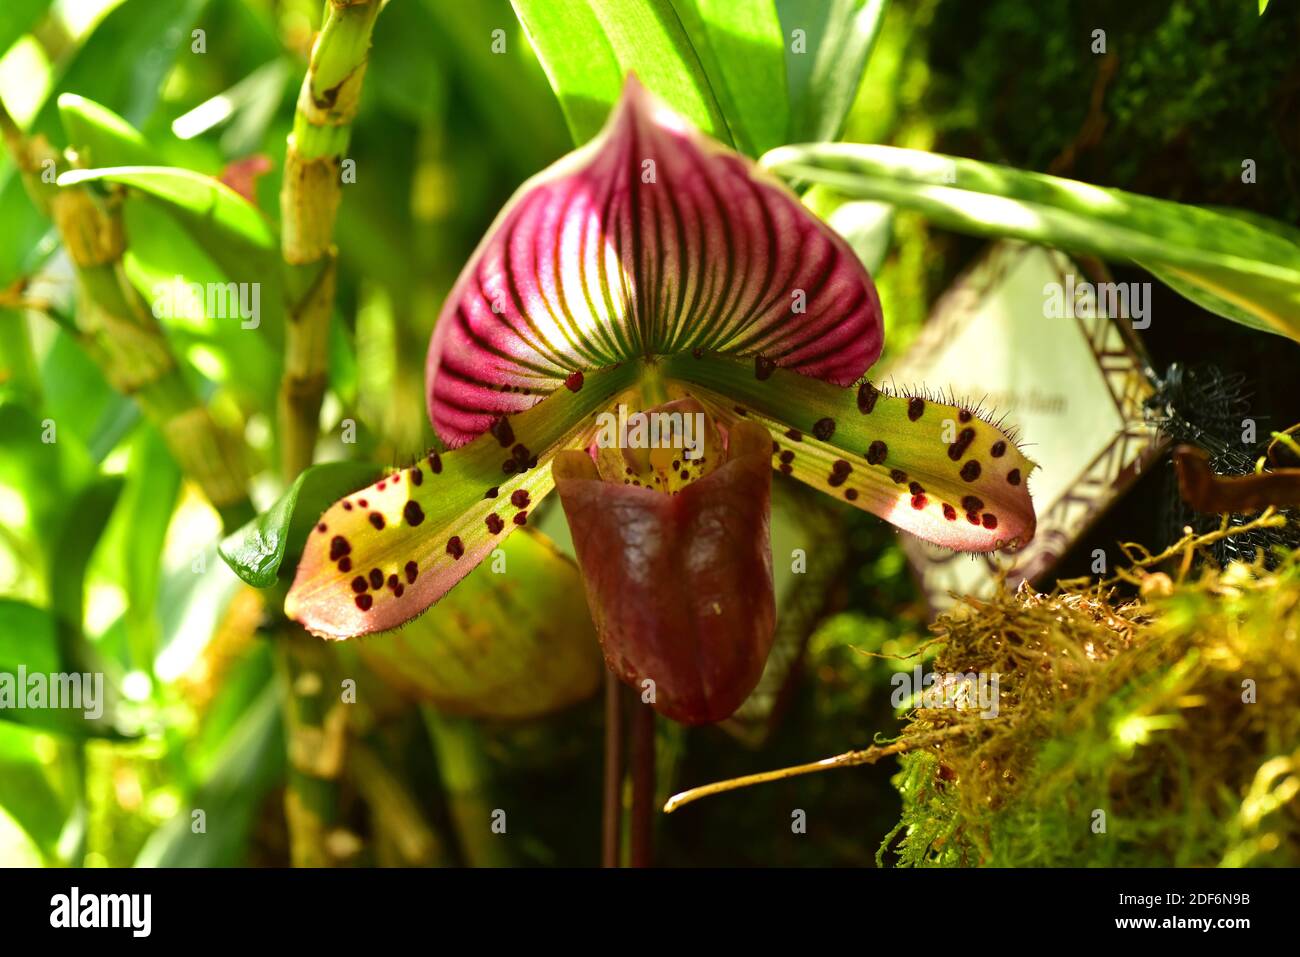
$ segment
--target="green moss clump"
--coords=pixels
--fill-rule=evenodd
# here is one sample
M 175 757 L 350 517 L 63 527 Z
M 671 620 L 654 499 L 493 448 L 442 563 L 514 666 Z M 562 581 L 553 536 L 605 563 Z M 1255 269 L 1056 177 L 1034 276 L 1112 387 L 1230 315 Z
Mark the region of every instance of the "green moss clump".
M 900 823 L 883 842 L 878 859 L 895 852 L 902 866 L 1300 866 L 1300 556 L 1291 554 L 1274 571 L 1239 563 L 1175 584 L 1164 574 L 1139 573 L 1145 597 L 1117 603 L 1100 590 L 1039 595 L 1026 588 L 985 601 L 971 599 L 938 620 L 935 672 L 997 672 L 1000 676 L 1000 710 L 997 718 L 981 719 L 975 710 L 916 710 L 903 738 L 950 729 L 950 737 L 904 756 L 894 781 L 905 805 Z

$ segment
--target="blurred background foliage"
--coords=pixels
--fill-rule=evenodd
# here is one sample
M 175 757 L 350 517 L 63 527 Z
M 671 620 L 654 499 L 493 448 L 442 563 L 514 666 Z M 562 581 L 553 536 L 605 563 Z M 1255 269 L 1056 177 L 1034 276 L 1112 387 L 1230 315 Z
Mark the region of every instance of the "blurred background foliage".
M 104 670 L 111 718 L 96 735 L 50 711 L 0 714 L 0 863 L 74 866 L 286 864 L 284 688 L 262 623 L 274 598 L 243 586 L 216 555 L 222 519 L 182 474 L 158 431 L 87 356 L 71 323 L 74 274 L 46 218 L 30 203 L 8 154 L 0 164 L 0 670 Z M 842 138 L 939 150 L 1180 200 L 1238 205 L 1295 223 L 1300 210 L 1298 11 L 1279 2 L 1260 20 L 1253 3 L 915 0 L 890 6 Z M 336 232 L 340 267 L 322 431 L 335 437 L 344 418 L 357 422 L 357 444 L 326 440 L 325 458 L 405 463 L 434 443 L 422 399 L 425 347 L 442 299 L 494 215 L 520 182 L 572 148 L 566 120 L 507 0 L 394 0 L 380 18 L 351 148 L 357 182 L 345 189 Z M 0 95 L 20 127 L 69 146 L 56 98 L 74 92 L 114 110 L 139 129 L 148 161 L 241 180 L 248 157 L 267 157 L 266 172 L 249 180 L 260 211 L 276 222 L 284 146 L 322 4 L 316 0 L 9 0 L 0 11 Z M 341 655 L 360 690 L 349 718 L 350 751 L 328 853 L 351 864 L 592 864 L 599 856 L 601 707 L 591 698 L 544 720 L 510 723 L 435 716 L 371 672 L 350 646 Z M 861 652 L 911 653 L 926 636 L 927 614 L 890 528 L 861 512 L 785 489 L 796 506 L 827 520 L 779 525 L 776 535 L 834 556 L 797 643 L 807 638 L 769 730 L 660 728 L 661 792 L 867 746 L 901 727 L 888 699 L 890 664 Z M 886 765 L 792 781 L 699 803 L 657 822 L 660 864 L 873 865 L 877 846 L 898 821 L 901 806 Z M 255 457 L 255 505 L 265 509 L 277 496 L 273 421 L 282 347 L 276 322 L 252 333 L 227 320 L 201 316 L 163 321 L 188 379 L 219 422 L 240 429 Z M 1293 376 L 1268 351 L 1294 347 L 1210 317 L 1170 293 L 1150 345 L 1159 362 L 1212 357 L 1255 383 L 1261 415 L 1300 421 Z M 914 213 L 898 212 L 878 272 L 891 352 L 906 348 L 936 297 L 983 244 L 933 229 Z M 177 276 L 199 281 L 223 275 L 221 264 L 155 204 L 127 199 L 128 274 L 141 291 Z M 1093 533 L 1093 539 L 1138 538 L 1157 546 L 1171 534 L 1136 504 Z M 458 824 L 514 794 L 508 854 Z M 1095 58 L 1082 38 L 1103 25 L 1114 56 Z M 1240 184 L 1241 156 L 1258 159 L 1260 184 Z M 807 811 L 808 835 L 790 833 L 791 809 Z M 491 52 L 492 30 L 506 31 L 506 53 Z M 132 162 L 92 154 L 84 166 Z M 562 522 L 541 520 L 565 548 Z M 205 812 L 206 833 L 192 831 L 195 809 Z M 46 422 L 57 427 L 57 442 L 41 441 Z

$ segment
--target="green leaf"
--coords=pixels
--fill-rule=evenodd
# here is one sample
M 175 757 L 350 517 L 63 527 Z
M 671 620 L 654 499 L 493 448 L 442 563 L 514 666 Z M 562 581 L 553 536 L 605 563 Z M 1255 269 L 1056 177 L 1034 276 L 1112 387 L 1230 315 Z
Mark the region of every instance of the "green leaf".
M 448 713 L 499 719 L 531 718 L 566 707 L 595 693 L 604 670 L 577 566 L 540 534 L 526 528 L 500 543 L 505 575 L 486 563 L 470 573 L 430 612 L 389 633 L 358 639 L 356 646 L 365 662 L 395 687 Z
M 0 722 L 0 806 L 26 833 L 48 862 L 57 861 L 57 846 L 73 802 L 70 788 L 66 787 L 66 769 L 57 761 L 51 762 L 50 740 L 32 729 L 10 722 Z M 5 848 L 0 845 L 0 861 L 12 867 L 12 859 L 4 857 Z
M 753 157 L 788 140 L 789 107 L 785 70 L 785 55 L 781 24 L 772 0 L 673 0 L 673 5 L 705 69 L 706 74 L 720 102 L 737 148 Z
M 838 138 L 855 97 L 888 5 L 888 0 L 775 0 L 784 36 L 784 45 L 789 92 L 790 127 L 787 142 L 833 141 Z
M 261 588 L 273 586 L 286 557 L 290 560 L 290 571 L 301 551 L 308 534 L 326 508 L 339 498 L 374 481 L 386 470 L 370 463 L 335 462 L 316 465 L 300 474 L 293 484 L 268 511 L 223 540 L 219 548 L 220 555 L 237 575 L 248 584 Z
M 0 10 L 0 55 L 4 54 L 19 38 L 33 28 L 50 7 L 52 0 L 7 0 Z
M 173 167 L 128 166 L 72 171 L 62 174 L 57 182 L 64 187 L 91 182 L 110 182 L 125 186 L 157 202 L 178 221 L 234 282 L 271 282 L 278 273 L 278 246 L 273 231 L 257 208 L 237 193 L 214 178 L 188 170 Z
M 239 666 L 239 672 L 228 685 L 223 685 L 213 710 L 235 717 L 232 724 L 218 728 L 219 736 L 213 736 L 205 726 L 190 758 L 199 781 L 186 796 L 185 808 L 203 809 L 208 823 L 207 831 L 195 833 L 189 810 L 175 815 L 151 835 L 134 862 L 136 867 L 209 867 L 236 866 L 246 860 L 248 836 L 269 789 L 282 776 L 285 760 L 281 722 L 282 691 L 273 674 L 265 648 Z
M 30 132 L 62 141 L 55 93 L 70 92 L 91 96 L 139 126 L 154 109 L 165 80 L 180 49 L 190 43 L 190 29 L 211 0 L 174 0 L 163 5 L 154 0 L 125 0 L 108 12 L 67 60 L 67 65 L 52 86 L 52 93 L 31 124 Z M 32 252 L 48 231 L 48 223 L 30 203 L 19 176 L 10 175 L 0 188 L 0 216 L 8 241 L 0 246 L 0 286 L 8 285 L 22 270 L 31 268 Z
M 918 211 L 944 227 L 981 236 L 1010 237 L 1111 260 L 1133 262 L 1173 278 L 1177 291 L 1197 290 L 1201 304 L 1220 303 L 1214 311 L 1249 315 L 1251 326 L 1265 325 L 1294 339 L 1300 339 L 1300 246 L 1242 219 L 1205 209 L 1051 176 L 927 152 L 856 144 L 813 144 L 778 148 L 763 156 L 763 164 L 786 178 L 822 183 L 846 195 L 887 202 Z
M 47 610 L 25 603 L 0 597 L 0 672 L 15 672 L 20 664 L 31 672 L 52 673 L 63 669 L 56 638 L 55 621 Z
M 420 36 L 422 44 L 432 40 L 434 58 L 456 69 L 457 89 L 462 89 L 474 108 L 466 113 L 490 128 L 495 140 L 494 161 L 510 163 L 522 178 L 547 165 L 571 148 L 571 140 L 557 96 L 553 92 L 533 50 L 521 38 L 508 42 L 505 54 L 496 53 L 484 37 L 492 38 L 492 31 L 510 24 L 513 17 L 509 0 L 479 0 L 473 3 L 447 3 L 443 0 L 425 0 L 423 5 L 435 28 L 431 37 Z M 377 23 L 375 34 L 376 49 L 392 23 L 389 19 L 397 10 L 387 10 Z M 458 160 L 463 163 L 472 155 L 464 142 L 458 148 Z M 499 109 L 502 102 L 510 102 L 511 110 Z M 377 55 L 372 53 L 372 70 Z
M 81 160 L 88 165 L 103 167 L 144 166 L 158 163 L 157 154 L 138 131 L 122 117 L 98 103 L 71 93 L 58 96 L 59 111 L 70 146 L 77 151 Z
M 575 142 L 586 142 L 602 127 L 621 91 L 627 72 L 635 72 L 642 83 L 700 129 L 723 142 L 732 144 L 724 114 L 698 55 L 672 4 L 665 0 L 607 0 L 595 5 L 584 0 L 511 0 L 565 113 Z

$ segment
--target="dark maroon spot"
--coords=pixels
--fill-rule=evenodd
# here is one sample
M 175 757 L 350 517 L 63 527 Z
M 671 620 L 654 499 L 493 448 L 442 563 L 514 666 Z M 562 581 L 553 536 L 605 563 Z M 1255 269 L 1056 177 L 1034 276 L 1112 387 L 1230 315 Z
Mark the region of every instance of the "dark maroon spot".
M 381 480 L 377 484 L 376 488 L 380 491 L 384 490 L 386 486 L 386 482 Z
M 490 432 L 497 440 L 503 448 L 508 448 L 514 444 L 515 439 L 512 427 L 506 417 L 502 416 L 494 421 L 490 427 Z
M 923 494 L 917 494 L 912 496 L 911 503 L 913 508 L 919 510 L 924 509 L 928 503 L 927 497 Z
M 982 523 L 984 528 L 992 530 L 997 528 L 998 522 L 996 516 L 991 513 L 985 513 L 982 517 Z
M 499 488 L 497 487 L 490 487 L 485 493 L 485 499 L 494 499 L 498 496 Z
M 356 593 L 361 593 L 367 591 L 367 582 L 364 576 L 357 576 L 352 580 L 351 585 L 352 590 Z
M 779 458 L 780 462 L 788 464 L 792 462 L 794 458 L 794 453 L 788 449 L 780 453 Z
M 584 382 L 584 376 L 582 370 L 577 370 L 570 374 L 565 380 L 565 386 L 572 392 L 576 393 L 582 389 Z
M 858 497 L 857 489 L 847 488 L 844 494 L 847 501 L 855 501 Z
M 423 472 L 417 467 L 412 467 L 410 470 L 410 475 L 411 481 L 414 485 L 419 486 L 422 484 L 423 478 Z
M 869 382 L 864 382 L 859 387 L 857 395 L 857 404 L 860 412 L 864 414 L 869 414 L 873 412 L 875 406 L 879 396 L 878 390 Z
M 883 441 L 877 440 L 872 442 L 867 451 L 866 456 L 867 462 L 872 465 L 879 465 L 883 463 L 887 456 L 887 445 Z
M 325 533 L 327 531 L 327 527 L 326 523 L 322 522 L 317 525 L 317 531 L 321 533 Z
M 977 526 L 981 524 L 980 516 L 975 512 L 968 512 L 966 516 L 969 523 Z
M 352 567 L 352 563 L 350 558 L 346 556 L 338 560 L 338 568 L 341 573 L 346 573 L 350 571 Z
M 774 361 L 760 355 L 755 357 L 755 372 L 756 378 L 760 381 L 767 380 L 774 372 L 776 365 Z
M 841 459 L 834 462 L 832 467 L 832 471 L 827 480 L 830 487 L 837 487 L 843 484 L 851 473 L 851 465 L 846 461 Z
M 368 501 L 363 498 L 357 500 L 358 507 L 364 508 L 368 507 Z
M 995 442 L 991 448 L 991 455 L 996 458 L 1003 456 L 1006 453 L 1007 445 L 1005 441 L 1000 440 Z
M 418 576 L 418 566 L 416 562 L 412 560 L 407 562 L 404 568 L 405 577 L 408 583 L 414 583 Z
M 774 455 L 779 449 L 779 444 L 775 441 L 773 441 L 772 446 L 772 451 Z
M 344 501 L 342 504 L 343 509 L 347 511 L 351 511 L 354 507 L 350 501 Z
M 1019 469 L 1013 469 L 1008 473 L 1007 478 L 1008 483 L 1014 486 L 1019 486 L 1021 479 L 1021 475 Z
M 372 568 L 369 574 L 369 580 L 370 584 L 373 589 L 378 589 L 382 587 L 384 582 L 384 577 L 382 571 L 377 568 Z
M 979 462 L 971 460 L 965 463 L 960 471 L 960 475 L 962 479 L 968 482 L 973 482 L 978 479 L 982 471 Z
M 335 561 L 350 553 L 351 549 L 350 545 L 344 537 L 336 535 L 331 540 L 329 556 L 331 561 Z
M 464 548 L 462 543 L 458 536 L 453 536 L 448 541 L 446 548 L 447 553 L 457 560 L 464 554 Z
M 925 490 L 923 486 L 918 481 L 912 481 L 909 485 L 909 491 L 914 495 L 919 495 L 924 494 Z
M 529 449 L 524 444 L 520 443 L 515 445 L 512 450 L 512 454 L 515 460 L 522 465 L 526 465 L 530 460 L 531 454 Z
M 959 461 L 964 455 L 966 451 L 975 438 L 976 433 L 973 428 L 967 427 L 960 432 L 956 440 L 948 448 L 948 456 L 953 461 Z
M 369 521 L 375 529 L 382 530 L 385 526 L 385 521 L 383 516 L 377 512 L 371 512 L 369 515 Z
M 683 469 L 680 473 L 680 478 L 684 481 L 690 481 L 690 476 L 688 471 Z
M 984 503 L 979 497 L 972 495 L 967 495 L 962 498 L 961 503 L 963 509 L 968 512 L 980 512 L 984 507 Z
M 680 467 L 680 460 L 674 460 L 671 467 L 671 471 L 677 471 Z
M 836 423 L 834 419 L 829 417 L 824 417 L 815 423 L 812 430 L 815 437 L 821 441 L 828 441 L 834 433 L 836 428 Z
M 791 428 L 785 432 L 785 436 L 792 441 L 802 441 L 802 434 L 799 430 Z
M 703 347 L 697 346 L 692 350 L 692 354 L 695 359 L 700 359 L 704 356 L 704 351 Z
M 511 496 L 511 504 L 517 508 L 526 508 L 530 503 L 530 497 L 529 492 L 525 489 L 516 489 Z
M 355 597 L 356 606 L 363 611 L 369 611 L 373 604 L 373 599 L 371 595 L 367 594 L 360 594 Z
M 440 456 L 438 453 L 434 452 L 429 454 L 427 458 L 431 471 L 435 474 L 441 473 L 442 469 L 442 464 Z
M 396 485 L 401 479 L 401 472 L 393 474 L 389 479 Z
M 972 417 L 972 413 L 969 410 L 963 409 L 959 411 L 959 421 L 964 424 L 970 421 Z
M 497 534 L 501 532 L 504 527 L 504 521 L 495 513 L 490 513 L 485 520 L 486 527 L 493 534 Z
M 394 589 L 394 596 L 398 598 L 402 597 L 404 593 L 404 588 L 405 586 L 399 583 Z
M 951 504 L 945 503 L 943 505 L 943 513 L 946 520 L 953 521 L 957 518 L 957 513 L 955 508 Z
M 743 407 L 735 406 L 734 410 L 736 414 L 743 417 L 747 415 L 747 411 Z
M 897 484 L 903 484 L 907 483 L 908 479 L 907 473 L 900 469 L 893 469 L 890 473 L 891 480 Z
M 513 459 L 506 459 L 502 465 L 502 473 L 509 475 L 515 474 L 519 467 L 517 462 Z
M 514 515 L 513 520 L 514 524 L 521 526 L 525 526 L 527 521 L 527 511 L 520 511 Z
M 399 584 L 399 580 L 396 574 L 391 574 L 387 580 L 387 587 L 391 590 L 397 588 Z
M 404 517 L 407 523 L 412 526 L 419 526 L 425 519 L 425 515 L 420 505 L 414 500 L 408 500 L 404 507 L 403 511 Z
M 792 466 L 787 463 L 783 463 L 779 466 L 779 470 L 784 474 L 789 475 L 792 473 Z
M 925 401 L 919 397 L 912 397 L 909 401 L 907 414 L 910 421 L 917 421 L 922 417 L 925 407 Z

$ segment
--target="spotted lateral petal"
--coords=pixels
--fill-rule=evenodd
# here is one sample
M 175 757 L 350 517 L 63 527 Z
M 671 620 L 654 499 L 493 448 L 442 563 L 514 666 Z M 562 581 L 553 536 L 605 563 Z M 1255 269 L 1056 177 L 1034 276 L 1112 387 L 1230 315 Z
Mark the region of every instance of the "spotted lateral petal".
M 630 77 L 619 104 L 599 137 L 525 184 L 507 205 L 463 271 L 443 309 L 430 346 L 426 376 L 429 415 L 441 438 L 454 447 L 484 432 L 498 415 L 520 413 L 576 375 L 636 357 L 701 351 L 750 357 L 843 386 L 858 380 L 880 353 L 882 329 L 879 299 L 870 278 L 847 244 L 806 210 L 788 189 L 747 160 L 695 131 Z
M 630 364 L 590 374 L 581 388 L 564 389 L 528 412 L 495 420 L 488 433 L 463 448 L 434 454 L 334 503 L 322 516 L 307 540 L 284 613 L 314 633 L 329 638 L 346 638 L 390 629 L 414 617 L 443 596 L 512 531 L 527 524 L 530 511 L 552 488 L 550 461 L 559 449 L 585 446 L 595 429 L 595 417 L 635 381 L 635 365 Z
M 732 359 L 684 357 L 671 360 L 666 371 L 676 380 L 691 383 L 693 392 L 725 423 L 747 420 L 761 422 L 773 435 L 773 467 L 874 514 L 919 537 L 951 549 L 983 552 L 1023 546 L 1032 538 L 1037 523 L 1026 480 L 1035 466 L 1006 434 L 967 410 L 923 399 L 885 395 L 866 382 L 854 389 L 842 389 L 778 370 L 768 374 Z

